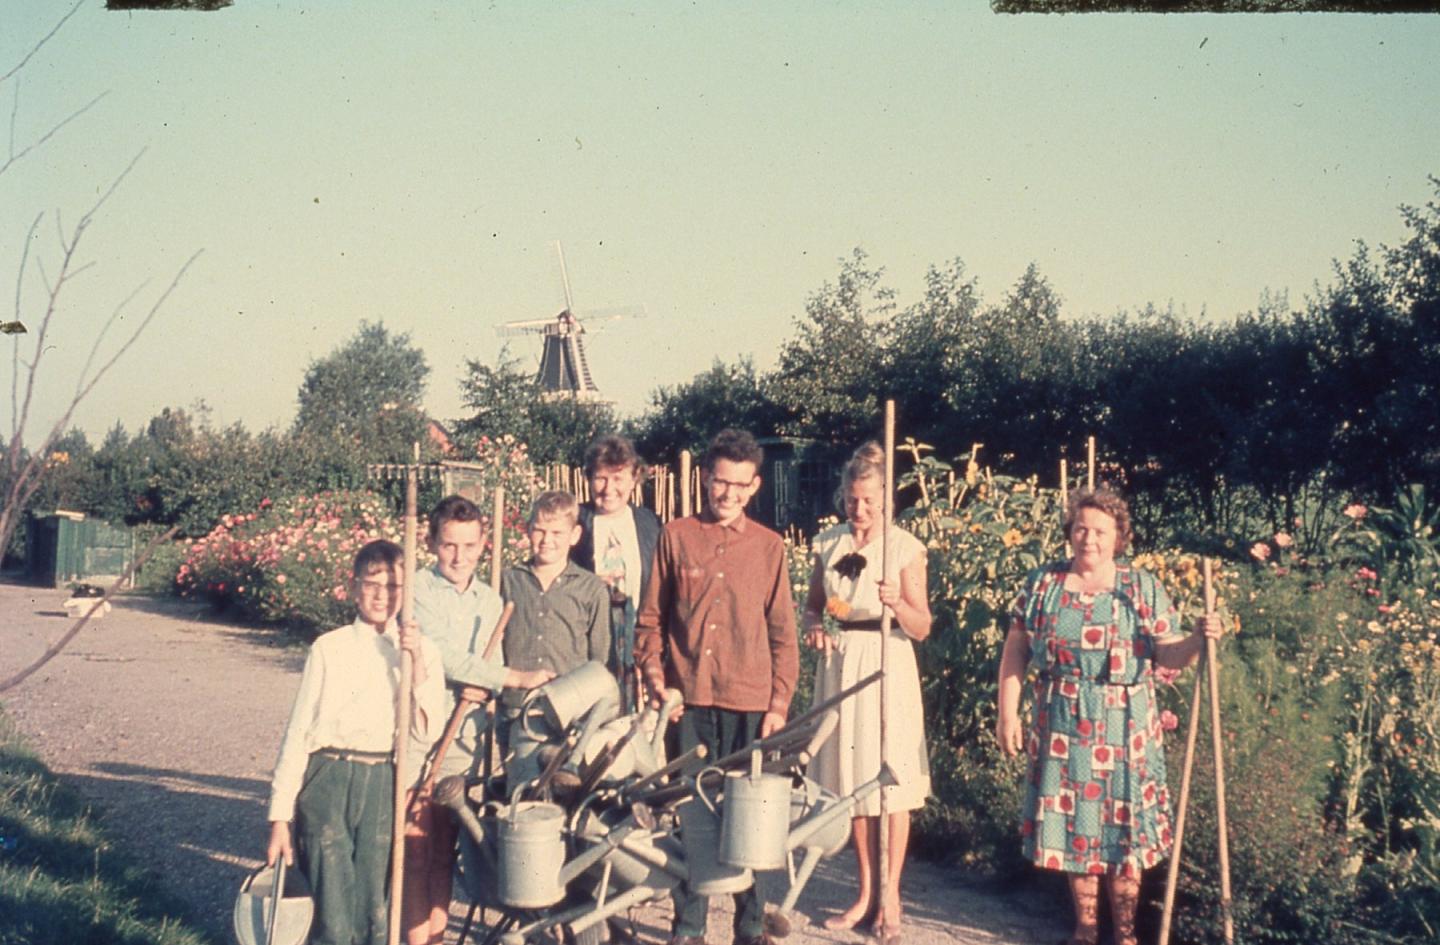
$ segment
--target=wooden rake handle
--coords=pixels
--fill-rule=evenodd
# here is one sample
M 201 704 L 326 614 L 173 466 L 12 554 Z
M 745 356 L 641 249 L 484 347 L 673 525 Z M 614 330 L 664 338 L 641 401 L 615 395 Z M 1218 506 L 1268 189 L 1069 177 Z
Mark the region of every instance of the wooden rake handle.
M 432 794 L 439 770 L 451 744 L 457 736 L 466 715 L 475 708 L 484 703 L 493 695 L 487 691 L 476 687 L 464 686 L 447 722 L 446 729 L 426 760 L 421 779 L 421 785 L 410 804 L 409 815 L 413 817 L 422 798 L 427 798 Z M 515 608 L 513 603 L 506 603 L 482 655 L 487 662 L 492 659 L 503 638 L 505 629 L 513 614 Z

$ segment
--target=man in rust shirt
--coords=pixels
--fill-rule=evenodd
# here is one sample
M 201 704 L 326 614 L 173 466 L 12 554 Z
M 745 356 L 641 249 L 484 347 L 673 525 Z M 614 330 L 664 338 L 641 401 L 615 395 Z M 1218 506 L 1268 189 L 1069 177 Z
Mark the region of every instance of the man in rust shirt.
M 667 687 L 681 690 L 685 701 L 678 732 L 682 752 L 704 743 L 714 759 L 741 749 L 784 726 L 798 674 L 798 649 L 794 610 L 783 542 L 777 534 L 746 517 L 743 509 L 759 488 L 762 451 L 750 433 L 727 429 L 716 435 L 701 461 L 705 508 L 699 515 L 672 521 L 662 531 L 652 572 L 637 618 L 636 656 L 654 705 Z M 704 945 L 708 900 L 684 887 L 677 891 L 671 945 Z M 763 901 L 755 888 L 736 896 L 734 945 L 769 945 L 763 930 Z

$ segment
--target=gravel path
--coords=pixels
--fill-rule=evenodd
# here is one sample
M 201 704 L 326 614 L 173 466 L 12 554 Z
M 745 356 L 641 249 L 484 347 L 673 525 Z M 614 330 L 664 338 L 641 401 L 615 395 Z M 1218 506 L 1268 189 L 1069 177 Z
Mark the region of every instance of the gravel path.
M 192 603 L 131 597 L 119 599 L 111 615 L 87 627 L 61 655 L 4 697 L 4 707 L 51 767 L 95 802 L 110 828 L 177 894 L 193 905 L 200 922 L 217 942 L 231 941 L 228 913 L 246 872 L 260 866 L 269 772 L 303 663 L 303 649 L 278 645 L 272 634 L 219 622 Z M 1061 903 L 1042 898 L 1008 896 L 966 885 L 958 873 L 913 861 L 905 873 L 906 945 L 1023 945 L 1054 941 L 1063 935 Z M 0 582 L 0 679 L 27 665 L 71 625 L 60 605 L 65 592 Z M 802 896 L 801 908 L 817 922 L 845 905 L 853 863 L 848 852 L 825 862 Z M 634 917 L 643 942 L 664 942 L 668 928 L 668 903 L 639 909 Z M 864 942 L 858 933 L 830 933 L 813 924 L 794 932 L 786 944 Z M 728 937 L 728 897 L 716 899 L 709 938 L 720 943 Z

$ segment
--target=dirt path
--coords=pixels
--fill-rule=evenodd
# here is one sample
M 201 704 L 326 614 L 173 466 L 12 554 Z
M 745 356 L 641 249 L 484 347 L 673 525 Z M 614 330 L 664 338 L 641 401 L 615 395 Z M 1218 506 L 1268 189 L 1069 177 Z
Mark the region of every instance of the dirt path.
M 303 650 L 276 645 L 273 635 L 216 621 L 194 604 L 125 597 L 108 617 L 85 629 L 66 651 L 4 698 L 4 707 L 51 767 L 98 804 L 109 827 L 176 893 L 193 904 L 202 924 L 217 942 L 230 941 L 229 912 L 244 874 L 260 864 L 269 773 L 303 662 Z M 913 861 L 905 871 L 906 945 L 1022 945 L 1054 941 L 1062 935 L 1057 901 L 1013 898 L 967 886 L 955 872 Z M 70 625 L 60 606 L 64 592 L 0 582 L 0 678 L 28 664 Z M 847 853 L 825 862 L 801 899 L 801 909 L 817 921 L 844 906 L 852 865 Z M 639 910 L 635 916 L 643 941 L 665 941 L 670 911 L 666 903 Z M 857 933 L 829 933 L 813 924 L 793 934 L 786 943 L 863 942 Z M 728 939 L 728 901 L 717 900 L 708 938 L 717 943 Z

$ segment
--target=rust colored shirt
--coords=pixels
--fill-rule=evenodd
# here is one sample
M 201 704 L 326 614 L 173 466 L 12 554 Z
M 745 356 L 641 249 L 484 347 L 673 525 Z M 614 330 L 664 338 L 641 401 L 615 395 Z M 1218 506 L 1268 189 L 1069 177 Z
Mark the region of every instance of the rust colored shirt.
M 650 681 L 663 677 L 667 686 L 680 689 L 687 705 L 787 714 L 798 674 L 798 649 L 794 609 L 783 541 L 777 534 L 743 515 L 729 526 L 717 523 L 707 512 L 668 523 L 662 531 L 650 581 L 646 586 L 637 619 L 636 661 Z

